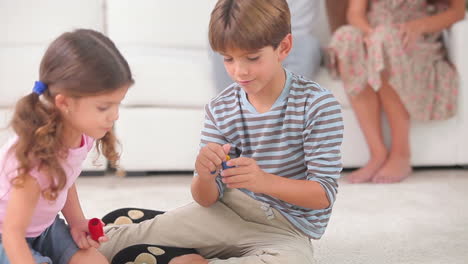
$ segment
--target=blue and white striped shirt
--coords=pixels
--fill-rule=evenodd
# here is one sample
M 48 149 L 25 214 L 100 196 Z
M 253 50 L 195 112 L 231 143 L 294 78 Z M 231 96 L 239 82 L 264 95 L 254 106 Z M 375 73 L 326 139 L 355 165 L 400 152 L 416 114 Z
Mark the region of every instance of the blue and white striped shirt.
M 233 84 L 222 92 L 207 105 L 205 110 L 206 114 L 201 137 L 201 147 L 211 142 L 221 144 L 231 143 L 230 157 L 234 158 L 243 156 L 254 159 L 262 170 L 269 173 L 291 179 L 316 181 L 322 185 L 330 202 L 330 208 L 318 210 L 313 210 L 288 203 L 264 194 L 254 193 L 245 189 L 240 190 L 257 200 L 267 203 L 281 213 L 298 229 L 310 238 L 319 239 L 323 234 L 328 223 L 337 192 L 337 181 L 342 169 L 340 148 L 343 134 L 343 125 L 340 105 L 329 91 L 321 87 L 316 83 L 305 79 L 286 70 L 286 83 L 281 94 L 268 112 L 258 113 L 248 100 L 245 91 L 237 84 Z M 221 199 L 225 186 L 218 175 L 217 181 Z

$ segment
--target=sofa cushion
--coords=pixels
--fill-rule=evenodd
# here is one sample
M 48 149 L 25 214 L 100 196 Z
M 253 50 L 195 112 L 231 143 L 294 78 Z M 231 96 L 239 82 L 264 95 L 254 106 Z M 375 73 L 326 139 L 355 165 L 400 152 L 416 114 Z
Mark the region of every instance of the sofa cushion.
M 57 0 L 31 1 L 20 0 L 16 1 L 0 1 L 0 107 L 12 107 L 20 97 L 31 92 L 34 83 L 38 78 L 39 67 L 42 56 L 50 42 L 63 32 L 82 27 L 103 31 L 103 9 L 103 0 L 62 1 Z
M 0 107 L 10 107 L 14 106 L 18 99 L 26 94 L 31 93 L 34 83 L 38 79 L 39 65 L 44 51 L 44 47 L 39 45 L 35 46 L 16 47 L 12 46 L 1 47 L 0 44 Z
M 198 153 L 200 138 L 200 132 L 203 126 L 204 114 L 203 108 L 195 109 L 168 108 L 158 107 L 122 107 L 119 120 L 116 122 L 115 129 L 117 136 L 122 143 L 122 153 L 120 163 L 123 169 L 130 171 L 188 171 L 194 169 L 194 162 Z
M 116 42 L 120 44 L 135 44 L 145 46 L 151 46 L 181 48 L 208 48 L 208 42 L 207 37 L 209 20 L 211 11 L 217 1 L 213 0 L 205 0 L 201 1 L 185 0 L 171 1 L 163 0 L 113 0 L 106 2 L 107 8 L 108 35 Z
M 14 1 L 0 1 L 0 45 L 9 44 L 17 44 L 29 46 L 33 44 L 47 44 L 57 36 L 63 32 L 79 27 L 95 29 L 99 31 L 103 31 L 103 0 L 87 0 L 73 1 L 51 0 L 32 1 L 24 0 L 18 0 Z
M 123 103 L 126 106 L 164 106 L 186 108 L 202 108 L 215 94 L 215 88 L 211 76 L 211 65 L 206 50 L 167 49 L 165 48 L 138 46 L 131 46 L 123 45 L 121 49 L 123 54 L 127 59 L 133 71 L 135 82 Z
M 316 77 L 313 81 L 317 82 L 319 85 L 331 91 L 340 104 L 341 104 L 342 108 L 350 108 L 350 104 L 347 96 L 343 88 L 343 84 L 341 80 L 332 78 L 332 76 L 330 75 L 325 67 L 321 67 L 316 75 Z

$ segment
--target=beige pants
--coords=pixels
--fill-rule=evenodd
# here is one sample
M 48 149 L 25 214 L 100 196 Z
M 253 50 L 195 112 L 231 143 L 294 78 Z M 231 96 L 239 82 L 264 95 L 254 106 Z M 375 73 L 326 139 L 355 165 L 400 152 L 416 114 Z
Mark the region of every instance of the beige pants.
M 136 224 L 124 225 L 106 228 L 105 233 L 111 239 L 100 247 L 100 251 L 110 260 L 121 250 L 135 244 L 155 244 L 163 246 L 170 246 L 190 248 L 196 248 L 203 257 L 210 259 L 210 264 L 233 263 L 239 264 L 272 263 L 305 264 L 314 263 L 312 245 L 309 239 L 293 227 L 279 212 L 239 191 L 239 190 L 226 190 L 222 200 L 206 209 L 195 203 L 181 207 L 149 220 Z

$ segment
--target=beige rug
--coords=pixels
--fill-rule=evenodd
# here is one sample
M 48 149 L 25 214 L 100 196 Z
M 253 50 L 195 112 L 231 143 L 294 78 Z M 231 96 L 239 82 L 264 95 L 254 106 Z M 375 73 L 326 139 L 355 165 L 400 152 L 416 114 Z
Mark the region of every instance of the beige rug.
M 468 170 L 418 170 L 403 183 L 390 185 L 375 185 L 371 184 L 351 185 L 341 180 L 338 197 L 330 223 L 322 239 L 314 242 L 316 260 L 321 264 L 384 264 L 388 263 L 409 264 L 415 263 L 422 264 L 468 264 Z M 120 178 L 115 176 L 81 177 L 78 181 L 78 188 L 84 211 L 87 217 L 101 217 L 110 210 L 122 207 L 143 207 L 162 210 L 175 208 L 191 201 L 190 188 L 191 175 L 153 176 Z

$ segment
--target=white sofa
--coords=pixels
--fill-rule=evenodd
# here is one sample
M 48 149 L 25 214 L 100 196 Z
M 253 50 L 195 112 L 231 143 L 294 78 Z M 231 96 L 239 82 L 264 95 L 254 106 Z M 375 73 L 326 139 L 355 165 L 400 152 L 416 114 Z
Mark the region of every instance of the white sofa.
M 412 122 L 411 126 L 410 137 L 413 166 L 466 166 L 468 163 L 468 93 L 468 51 L 466 47 L 468 44 L 468 18 L 453 25 L 445 34 L 444 38 L 449 49 L 449 55 L 450 59 L 457 69 L 460 76 L 460 82 L 458 104 L 458 108 L 456 116 L 448 120 L 441 121 L 421 122 Z M 318 83 L 331 90 L 342 105 L 345 131 L 342 149 L 343 161 L 343 165 L 349 168 L 362 166 L 368 160 L 369 155 L 363 134 L 360 130 L 359 125 L 343 90 L 341 81 L 334 80 L 330 78 L 324 68 L 315 79 Z M 389 127 L 385 125 L 384 135 L 389 143 Z
M 182 0 L 176 1 L 148 0 L 144 1 L 116 0 L 108 2 L 108 34 L 124 52 L 135 74 L 136 84 L 129 93 L 120 113 L 120 119 L 116 126 L 116 131 L 123 144 L 122 167 L 129 171 L 179 171 L 192 170 L 198 149 L 199 135 L 203 118 L 203 107 L 215 93 L 211 76 L 207 37 L 209 15 L 215 0 L 201 1 Z M 450 56 L 461 74 L 461 82 L 458 113 L 454 118 L 446 121 L 423 123 L 413 122 L 411 130 L 412 165 L 417 166 L 451 166 L 468 164 L 468 52 L 465 47 L 468 43 L 468 20 L 454 24 L 449 33 Z M 349 168 L 362 166 L 367 161 L 369 154 L 357 121 L 342 89 L 342 82 L 332 79 L 323 68 L 315 79 L 319 84 L 331 90 L 342 104 L 345 127 L 345 132 L 342 150 L 344 166 Z M 322 43 L 326 43 L 329 37 L 326 32 L 321 32 Z M 327 28 L 324 15 L 320 27 Z
M 94 28 L 107 33 L 115 42 L 130 63 L 136 82 L 129 92 L 120 110 L 120 118 L 114 127 L 122 144 L 121 167 L 127 171 L 141 173 L 149 171 L 191 171 L 198 151 L 199 138 L 203 120 L 203 107 L 217 93 L 212 80 L 207 36 L 209 16 L 216 0 L 197 1 L 189 0 L 141 0 L 137 1 L 123 0 L 106 1 L 102 0 L 70 1 L 66 4 L 58 0 L 41 1 L 41 15 L 33 11 L 40 4 L 29 2 L 26 9 L 26 0 L 16 1 L 0 1 L 0 125 L 4 124 L 4 117 L 17 95 L 29 90 L 36 75 L 38 61 L 47 42 L 61 31 L 80 26 Z M 451 59 L 457 67 L 461 78 L 458 114 L 448 121 L 422 123 L 413 122 L 411 129 L 411 140 L 414 166 L 451 166 L 468 164 L 468 85 L 468 51 L 464 48 L 468 43 L 468 20 L 453 25 L 448 35 Z M 342 151 L 344 166 L 349 168 L 362 166 L 368 159 L 367 147 L 354 115 L 343 92 L 341 82 L 330 78 L 323 68 L 315 79 L 319 84 L 331 90 L 342 104 L 345 126 L 345 133 Z M 321 23 L 317 24 L 322 44 L 326 43 L 329 37 L 327 20 L 322 9 Z M 50 18 L 52 14 L 61 14 L 58 20 Z M 87 164 L 86 170 L 97 169 Z
M 14 104 L 20 97 L 31 92 L 34 82 L 38 79 L 39 63 L 46 48 L 51 41 L 64 31 L 68 31 L 80 27 L 90 28 L 104 32 L 104 0 L 87 0 L 73 1 L 51 0 L 34 1 L 24 0 L 16 0 L 14 1 L 0 1 L 0 146 L 11 134 L 11 130 L 6 128 L 12 115 Z M 84 165 L 84 170 L 101 172 L 107 169 L 106 160 L 101 158 L 93 165 L 96 155 L 89 155 Z

